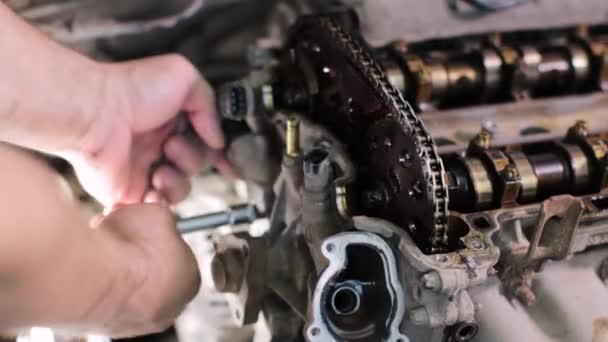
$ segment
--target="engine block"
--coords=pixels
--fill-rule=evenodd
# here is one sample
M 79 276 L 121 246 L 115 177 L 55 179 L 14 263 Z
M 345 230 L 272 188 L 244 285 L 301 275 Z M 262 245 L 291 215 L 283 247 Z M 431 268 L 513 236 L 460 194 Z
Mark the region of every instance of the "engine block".
M 497 340 L 496 325 L 484 325 L 487 307 L 502 307 L 514 303 L 523 311 L 546 306 L 545 292 L 537 290 L 548 262 L 575 260 L 608 242 L 607 181 L 607 148 L 604 123 L 588 124 L 600 116 L 607 81 L 608 43 L 605 26 L 596 26 L 482 34 L 407 43 L 400 40 L 372 49 L 361 36 L 356 15 L 352 11 L 299 18 L 282 47 L 270 51 L 268 61 L 241 81 L 225 84 L 219 92 L 220 111 L 231 121 L 245 123 L 251 132 L 234 139 L 233 146 L 243 146 L 258 138 L 264 141 L 255 153 L 278 164 L 263 182 L 251 182 L 264 199 L 259 205 L 270 217 L 270 229 L 262 241 L 241 236 L 238 251 L 263 246 L 264 265 L 241 252 L 240 259 L 251 267 L 239 279 L 237 309 L 242 324 L 262 310 L 267 315 L 276 340 L 296 340 L 321 341 L 439 341 Z M 266 162 L 241 164 L 233 157 L 243 176 L 269 167 Z M 549 105 L 559 109 L 549 126 L 534 120 Z M 591 340 L 593 329 L 575 332 L 564 340 Z M 539 340 L 552 340 L 548 333 L 539 331 Z M 536 318 L 521 321 L 530 328 Z M 257 280 L 253 285 L 248 279 L 252 271 Z M 597 312 L 608 311 L 603 301 Z M 283 146 L 280 156 L 272 146 Z M 593 283 L 602 284 L 596 273 Z

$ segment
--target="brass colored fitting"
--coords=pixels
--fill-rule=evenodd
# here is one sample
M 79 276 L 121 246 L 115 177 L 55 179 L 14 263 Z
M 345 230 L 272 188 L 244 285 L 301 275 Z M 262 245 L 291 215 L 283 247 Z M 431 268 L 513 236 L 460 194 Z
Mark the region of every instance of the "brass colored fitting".
M 286 134 L 286 154 L 288 157 L 295 158 L 299 157 L 300 153 L 299 138 L 300 140 L 300 122 L 298 118 L 294 117 L 290 117 L 287 121 Z
M 342 185 L 336 187 L 335 191 L 336 195 L 336 199 L 338 211 L 339 212 L 341 216 L 346 217 L 350 216 L 350 209 L 348 203 L 348 195 L 347 191 L 346 186 Z
M 486 150 L 490 148 L 492 141 L 492 133 L 485 129 L 482 129 L 478 135 L 472 140 L 471 144 L 481 149 Z
M 415 77 L 417 84 L 417 98 L 416 100 L 420 103 L 426 102 L 430 102 L 432 98 L 433 90 L 433 85 L 431 71 L 426 67 L 425 63 L 422 59 L 415 55 L 410 54 L 405 57 L 409 71 Z

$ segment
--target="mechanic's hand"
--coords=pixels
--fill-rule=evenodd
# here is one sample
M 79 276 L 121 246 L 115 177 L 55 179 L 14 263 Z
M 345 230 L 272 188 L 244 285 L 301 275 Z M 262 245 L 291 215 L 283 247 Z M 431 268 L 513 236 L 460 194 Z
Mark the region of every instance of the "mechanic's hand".
M 199 171 L 205 163 L 215 163 L 220 168 L 227 167 L 220 151 L 225 144 L 219 120 L 216 114 L 213 92 L 194 67 L 184 58 L 178 55 L 170 55 L 116 64 L 99 64 L 103 70 L 105 82 L 100 96 L 102 100 L 96 109 L 98 120 L 93 123 L 85 135 L 79 151 L 66 156 L 75 167 L 78 175 L 86 190 L 108 207 L 141 202 L 177 202 L 184 199 L 190 191 L 188 177 Z M 175 134 L 180 112 L 184 112 L 202 141 L 195 143 Z M 153 168 L 160 159 L 168 160 L 171 164 Z
M 102 221 L 97 229 L 106 230 L 110 236 L 108 247 L 114 250 L 125 250 L 127 254 L 123 256 L 123 262 L 129 264 L 129 274 L 117 276 L 112 291 L 91 314 L 93 319 L 99 319 L 106 323 L 102 326 L 108 330 L 98 332 L 117 337 L 127 337 L 163 331 L 171 325 L 187 304 L 196 294 L 200 286 L 200 278 L 195 257 L 176 231 L 174 219 L 169 211 L 155 205 L 136 205 L 121 208 L 113 212 Z

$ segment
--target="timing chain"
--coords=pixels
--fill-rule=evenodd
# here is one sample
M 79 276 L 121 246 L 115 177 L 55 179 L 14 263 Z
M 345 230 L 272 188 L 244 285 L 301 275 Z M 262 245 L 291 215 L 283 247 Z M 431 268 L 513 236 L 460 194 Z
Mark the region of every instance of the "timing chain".
M 390 82 L 384 71 L 371 55 L 357 43 L 334 19 L 326 17 L 319 17 L 319 24 L 328 31 L 344 51 L 351 62 L 366 78 L 382 98 L 393 106 L 400 115 L 396 118 L 391 114 L 387 115 L 389 119 L 396 119 L 406 134 L 412 134 L 418 143 L 416 150 L 424 163 L 425 184 L 435 206 L 434 228 L 430 239 L 433 249 L 441 250 L 447 243 L 448 205 L 448 191 L 443 164 L 434 141 L 421 120 L 417 116 L 412 108 L 402 95 Z

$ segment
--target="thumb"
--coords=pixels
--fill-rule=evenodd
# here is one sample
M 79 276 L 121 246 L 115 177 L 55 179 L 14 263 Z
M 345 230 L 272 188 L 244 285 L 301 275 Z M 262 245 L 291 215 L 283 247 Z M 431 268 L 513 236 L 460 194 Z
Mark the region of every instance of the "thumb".
M 161 206 L 145 204 L 120 207 L 108 215 L 100 225 L 105 229 L 110 230 L 119 241 L 124 243 L 120 244 L 132 253 L 123 260 L 137 270 L 134 272 L 137 285 L 123 305 L 121 310 L 112 320 L 110 328 L 116 336 L 130 336 L 161 331 L 169 326 L 192 298 L 196 295 L 200 287 L 200 278 L 197 262 L 192 252 L 181 238 L 176 229 L 174 217 L 169 210 Z

